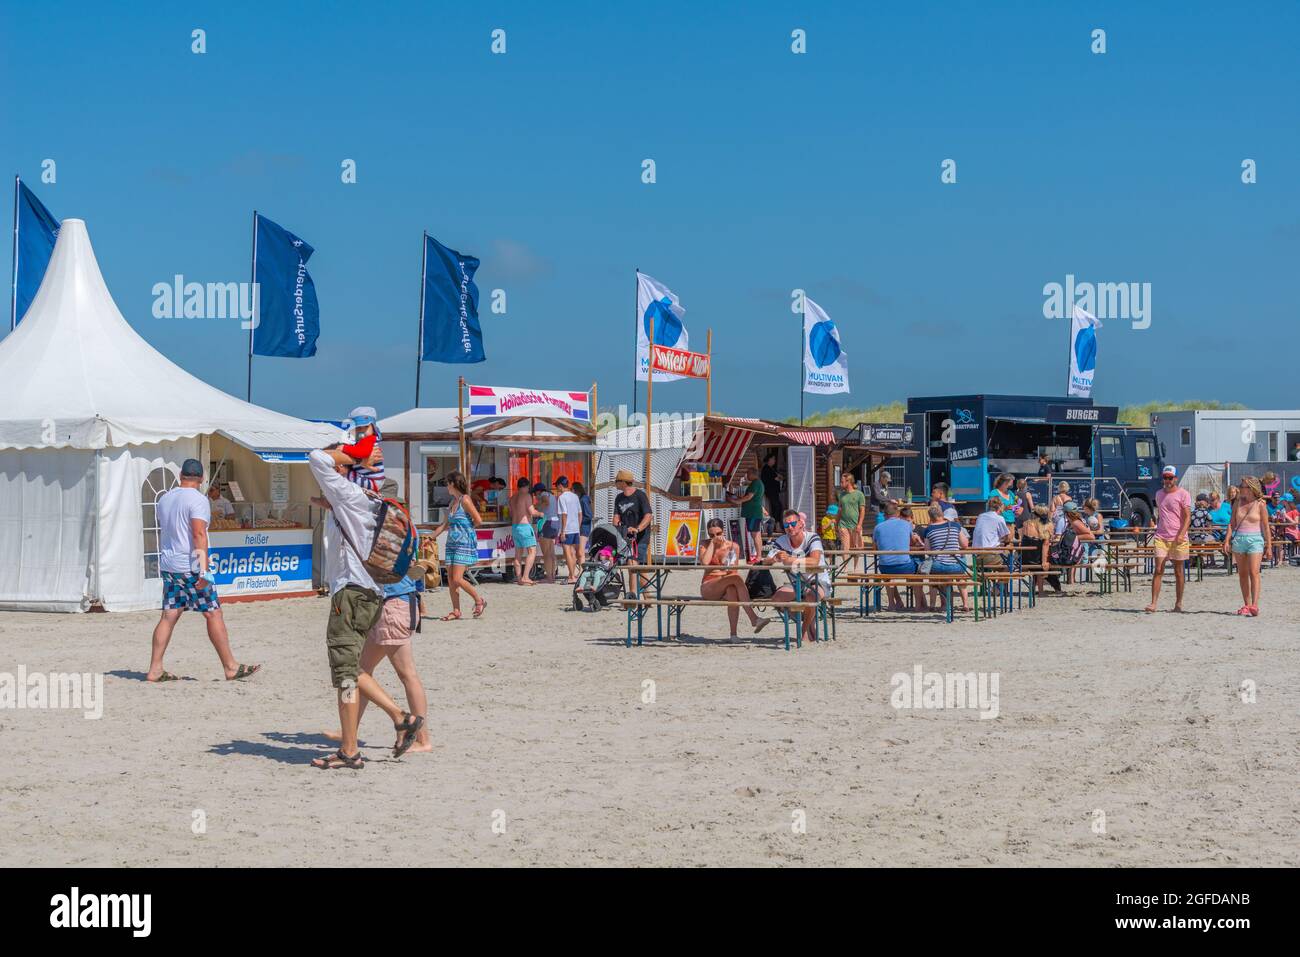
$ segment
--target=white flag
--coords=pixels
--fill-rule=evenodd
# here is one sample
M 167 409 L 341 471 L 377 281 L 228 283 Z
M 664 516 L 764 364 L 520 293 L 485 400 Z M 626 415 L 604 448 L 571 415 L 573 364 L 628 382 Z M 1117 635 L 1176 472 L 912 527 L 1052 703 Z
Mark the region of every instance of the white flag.
M 1099 320 L 1076 304 L 1073 309 L 1070 342 L 1069 375 L 1067 395 L 1091 398 L 1097 352 L 1096 330 L 1102 327 Z
M 842 349 L 839 333 L 834 323 L 821 307 L 805 296 L 804 300 L 804 378 L 803 391 L 807 393 L 823 394 L 850 393 L 847 369 L 847 356 Z
M 656 344 L 682 350 L 689 350 L 689 336 L 682 320 L 685 311 L 676 295 L 665 286 L 644 273 L 638 273 L 636 380 L 645 382 L 648 377 L 650 350 L 650 338 L 653 329 Z M 656 382 L 678 380 L 683 376 L 656 371 L 654 377 Z

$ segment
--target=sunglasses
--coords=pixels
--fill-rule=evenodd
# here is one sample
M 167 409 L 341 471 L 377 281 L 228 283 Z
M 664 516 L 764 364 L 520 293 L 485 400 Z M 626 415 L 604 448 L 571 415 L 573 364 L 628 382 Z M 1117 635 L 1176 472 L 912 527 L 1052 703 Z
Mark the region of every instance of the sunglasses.
M 796 528 L 798 523 L 796 522 L 785 522 L 782 527 L 789 529 Z

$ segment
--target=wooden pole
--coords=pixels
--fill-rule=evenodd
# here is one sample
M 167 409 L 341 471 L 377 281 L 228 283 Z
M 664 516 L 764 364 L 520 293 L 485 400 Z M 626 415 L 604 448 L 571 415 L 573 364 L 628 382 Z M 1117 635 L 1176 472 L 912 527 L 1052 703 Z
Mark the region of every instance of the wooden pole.
M 458 447 L 458 462 L 460 472 L 465 475 L 466 461 L 466 449 L 464 421 L 464 410 L 463 395 L 465 382 L 463 376 L 458 378 L 458 428 L 459 432 Z
M 250 323 L 247 371 L 247 380 L 246 401 L 251 402 L 252 375 L 253 370 L 254 334 L 260 319 L 260 291 L 257 286 L 256 268 L 257 256 L 257 237 L 258 213 L 254 209 L 252 231 L 251 282 L 254 293 L 253 301 L 254 305 L 254 314 Z
M 712 347 L 712 331 L 710 327 L 706 334 L 706 353 L 708 356 L 708 374 L 706 378 L 706 417 L 712 415 L 711 404 L 712 376 L 712 365 L 711 361 Z
M 422 259 L 419 315 L 417 351 L 417 368 L 415 386 L 415 407 L 419 408 L 424 328 L 425 298 L 425 292 L 427 272 L 427 230 L 422 234 Z
M 652 521 L 648 531 L 651 535 L 650 544 L 647 548 L 647 562 L 652 562 L 652 550 L 654 522 L 653 515 L 653 494 L 651 486 L 651 442 L 650 435 L 652 416 L 652 395 L 655 345 L 652 338 L 650 343 L 649 350 L 650 357 L 647 380 L 647 406 L 645 416 L 645 444 L 644 481 L 645 492 L 650 506 Z

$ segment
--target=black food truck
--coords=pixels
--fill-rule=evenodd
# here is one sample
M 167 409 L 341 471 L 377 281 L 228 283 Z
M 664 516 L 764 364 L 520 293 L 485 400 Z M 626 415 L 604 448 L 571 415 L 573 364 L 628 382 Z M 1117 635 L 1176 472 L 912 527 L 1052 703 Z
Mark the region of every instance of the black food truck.
M 927 498 L 933 483 L 942 482 L 950 486 L 950 496 L 964 514 L 979 512 L 991 493 L 995 477 L 1004 472 L 1029 479 L 1034 502 L 1049 503 L 1051 494 L 1048 483 L 1069 482 L 1073 499 L 1098 498 L 1102 512 L 1145 526 L 1150 526 L 1163 463 L 1161 449 L 1152 429 L 1118 425 L 1118 407 L 1094 405 L 1091 398 L 997 395 L 962 395 L 908 398 L 906 420 L 912 427 L 912 447 L 921 454 L 906 463 L 907 486 Z M 1039 456 L 1049 456 L 1050 477 L 1039 476 Z

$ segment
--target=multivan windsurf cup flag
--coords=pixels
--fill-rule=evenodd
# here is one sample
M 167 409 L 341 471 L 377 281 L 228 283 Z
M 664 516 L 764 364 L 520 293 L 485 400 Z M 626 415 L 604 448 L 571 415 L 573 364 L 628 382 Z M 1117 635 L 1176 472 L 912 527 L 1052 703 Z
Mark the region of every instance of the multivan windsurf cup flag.
M 649 371 L 651 337 L 655 344 L 682 351 L 689 351 L 689 337 L 683 322 L 684 310 L 677 296 L 665 286 L 647 275 L 638 272 L 637 310 L 638 317 L 636 381 L 647 381 Z M 654 381 L 670 381 L 682 378 L 682 376 L 655 370 Z
M 805 296 L 804 300 L 804 392 L 816 394 L 850 393 L 847 369 L 847 357 L 842 348 L 838 331 L 834 323 L 821 307 Z
M 423 311 L 421 316 L 422 360 L 446 363 L 467 364 L 485 361 L 483 338 L 478 315 L 479 292 L 473 278 L 480 263 L 479 259 L 459 253 L 426 235 L 424 257 Z
M 1070 343 L 1068 395 L 1090 398 L 1092 393 L 1097 353 L 1097 339 L 1096 332 L 1101 326 L 1100 321 L 1076 304 L 1073 310 Z
M 319 307 L 313 281 L 306 267 L 315 249 L 300 238 L 259 214 L 256 222 L 254 256 L 254 275 L 257 286 L 257 312 L 252 340 L 252 354 L 259 356 L 303 358 L 314 356 L 319 332 Z
M 15 177 L 16 239 L 14 246 L 14 290 L 11 302 L 11 329 L 22 320 L 42 281 L 54 248 L 60 224 L 27 186 Z

